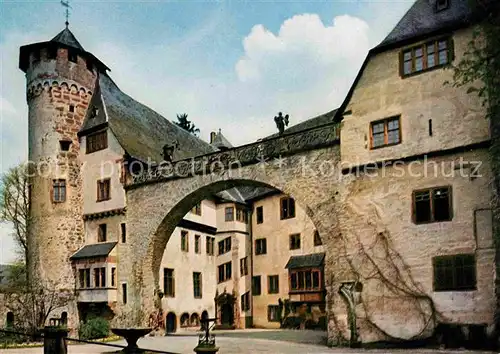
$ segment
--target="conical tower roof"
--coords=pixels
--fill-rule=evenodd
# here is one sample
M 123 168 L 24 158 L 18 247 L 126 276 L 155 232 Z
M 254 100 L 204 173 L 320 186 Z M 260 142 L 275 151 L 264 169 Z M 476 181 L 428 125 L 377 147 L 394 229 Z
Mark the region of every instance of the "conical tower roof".
M 49 41 L 52 42 L 56 42 L 64 45 L 70 47 L 75 48 L 82 51 L 86 51 L 84 49 L 73 34 L 69 29 L 67 26 L 64 30 L 63 30 L 53 38 Z

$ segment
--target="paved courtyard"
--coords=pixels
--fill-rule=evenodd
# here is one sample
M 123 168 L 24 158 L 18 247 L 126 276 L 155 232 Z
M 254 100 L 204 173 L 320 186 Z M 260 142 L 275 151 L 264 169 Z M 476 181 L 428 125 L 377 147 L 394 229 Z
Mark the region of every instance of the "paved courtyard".
M 421 354 L 454 353 L 464 354 L 469 353 L 479 354 L 484 353 L 492 354 L 489 352 L 485 352 L 461 350 L 454 351 L 426 349 L 396 350 L 378 350 L 335 348 L 327 348 L 324 344 L 326 333 L 314 331 L 254 330 L 242 331 L 216 332 L 216 341 L 220 354 L 265 353 L 301 354 L 318 353 L 330 354 L 343 353 L 351 354 L 411 353 Z M 139 347 L 146 349 L 159 350 L 183 354 L 192 353 L 198 341 L 197 333 L 179 333 L 171 336 L 147 337 L 139 340 Z M 83 345 L 71 345 L 67 348 L 70 354 L 109 353 L 117 352 L 118 348 L 107 347 L 100 345 Z M 29 348 L 27 349 L 15 349 L 3 350 L 2 353 L 9 354 L 43 354 L 43 348 Z M 125 341 L 118 341 L 109 344 L 126 345 Z

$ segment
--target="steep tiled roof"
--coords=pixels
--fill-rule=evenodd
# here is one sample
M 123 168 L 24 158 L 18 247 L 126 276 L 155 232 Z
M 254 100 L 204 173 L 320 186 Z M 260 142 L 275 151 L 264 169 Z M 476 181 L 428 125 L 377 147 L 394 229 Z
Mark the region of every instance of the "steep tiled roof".
M 66 28 L 63 30 L 52 39 L 51 38 L 51 42 L 56 42 L 62 44 L 66 46 L 75 48 L 79 50 L 84 51 L 84 49 L 73 34 L 68 28 Z
M 299 268 L 318 267 L 322 266 L 325 258 L 325 253 L 316 253 L 312 254 L 297 256 L 291 256 L 284 269 L 295 269 Z
M 103 257 L 108 256 L 117 243 L 118 242 L 107 242 L 105 243 L 101 243 L 86 245 L 83 247 L 70 257 L 71 260 L 75 260 L 87 258 L 99 257 Z
M 335 121 L 340 121 L 356 87 L 371 57 L 392 48 L 396 48 L 432 35 L 436 35 L 440 33 L 444 33 L 469 26 L 479 20 L 481 13 L 472 9 L 469 0 L 448 0 L 449 7 L 440 11 L 436 11 L 436 0 L 417 0 L 393 29 L 380 44 L 370 50 L 367 55 L 347 95 L 335 116 Z
M 219 149 L 228 149 L 233 147 L 232 145 L 226 138 L 222 133 L 220 129 L 219 130 L 218 134 L 217 132 L 214 139 L 211 143 L 211 145 L 212 145 Z
M 173 158 L 179 160 L 218 151 L 214 147 L 177 126 L 153 110 L 135 100 L 120 90 L 110 77 L 105 74 L 101 74 L 98 81 L 98 85 L 88 110 L 80 135 L 84 134 L 93 128 L 106 122 L 122 147 L 131 157 L 146 162 L 150 161 L 156 163 L 163 161 L 163 146 L 167 144 L 177 144 Z M 93 106 L 98 107 L 98 113 L 93 119 L 91 115 Z
M 436 11 L 436 0 L 417 0 L 411 8 L 407 12 L 384 40 L 380 43 L 378 47 L 382 47 L 416 37 L 428 35 L 441 29 L 469 23 L 472 15 L 472 10 L 469 4 L 470 0 L 448 0 L 449 7 L 440 11 Z

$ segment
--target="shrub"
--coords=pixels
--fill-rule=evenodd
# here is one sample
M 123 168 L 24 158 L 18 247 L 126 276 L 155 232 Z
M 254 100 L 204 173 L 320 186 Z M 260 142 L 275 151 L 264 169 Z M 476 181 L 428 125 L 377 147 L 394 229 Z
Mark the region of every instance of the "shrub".
M 79 335 L 80 339 L 89 340 L 103 338 L 107 337 L 109 333 L 109 325 L 108 321 L 101 317 L 95 317 L 90 319 L 85 323 L 81 323 L 79 330 Z

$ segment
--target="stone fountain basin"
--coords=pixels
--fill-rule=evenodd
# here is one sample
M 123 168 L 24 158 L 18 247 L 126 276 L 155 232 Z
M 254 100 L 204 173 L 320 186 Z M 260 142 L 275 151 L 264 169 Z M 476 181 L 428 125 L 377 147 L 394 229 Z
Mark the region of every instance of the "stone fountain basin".
M 128 348 L 137 348 L 137 341 L 142 337 L 143 337 L 152 331 L 152 328 L 111 328 L 111 331 L 116 335 L 122 337 L 126 340 L 128 344 Z

